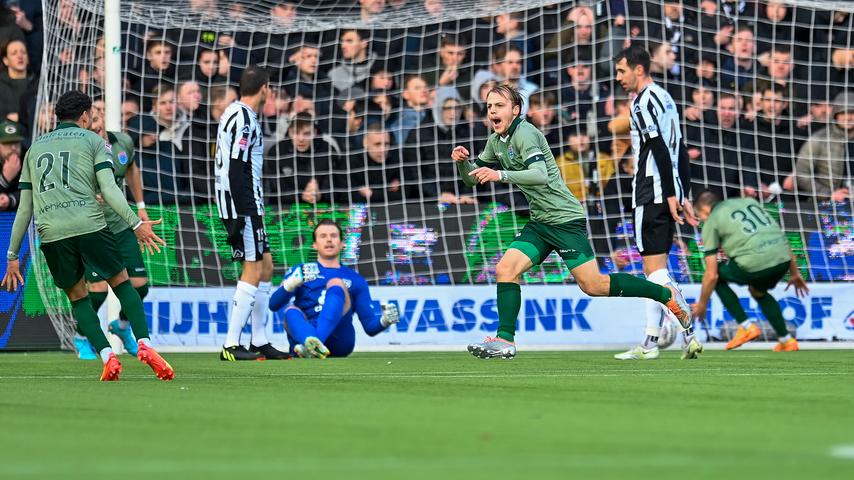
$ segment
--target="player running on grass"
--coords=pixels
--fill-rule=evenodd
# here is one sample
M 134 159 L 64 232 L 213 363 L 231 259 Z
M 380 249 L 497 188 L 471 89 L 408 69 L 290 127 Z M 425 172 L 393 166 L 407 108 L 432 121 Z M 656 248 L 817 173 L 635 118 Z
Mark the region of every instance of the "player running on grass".
M 543 134 L 520 115 L 523 100 L 517 90 L 504 84 L 490 89 L 487 98 L 488 118 L 494 130 L 484 150 L 474 163 L 468 161 L 470 153 L 462 146 L 456 147 L 451 154 L 465 183 L 472 187 L 475 183 L 501 182 L 516 185 L 529 201 L 531 213 L 530 220 L 518 235 L 497 265 L 496 272 L 499 325 L 496 337 L 488 337 L 481 343 L 470 344 L 467 351 L 479 358 L 513 358 L 516 354 L 515 335 L 517 319 L 521 305 L 520 275 L 543 261 L 555 249 L 570 270 L 582 291 L 591 296 L 644 297 L 665 304 L 686 329 L 692 326 L 689 308 L 679 291 L 670 284 L 662 286 L 624 273 L 604 275 L 600 272 L 589 242 L 584 209 L 566 186 Z
M 134 231 L 136 238 L 144 245 L 159 252 L 159 245 L 166 245 L 152 230 L 153 225 L 161 222 L 142 221 L 133 213 L 116 184 L 113 171 L 114 165 L 102 138 L 89 130 L 93 119 L 92 100 L 83 92 L 71 91 L 62 95 L 56 103 L 55 112 L 59 124 L 55 130 L 38 138 L 27 152 L 21 174 L 21 198 L 14 224 L 8 253 L 6 274 L 1 284 L 13 292 L 23 281 L 17 254 L 33 214 L 47 264 L 56 285 L 66 292 L 79 328 L 98 351 L 104 364 L 101 381 L 117 381 L 123 367 L 110 348 L 88 294 L 84 277 L 84 262 L 106 280 L 120 301 L 138 341 L 138 359 L 149 365 L 159 378 L 167 380 L 174 378 L 174 370 L 150 345 L 148 327 L 141 299 L 130 282 L 114 238 L 107 227 L 103 210 L 95 198 L 99 190 L 104 200 Z
M 724 306 L 739 324 L 735 337 L 726 345 L 726 349 L 734 349 L 758 337 L 761 332 L 759 327 L 749 320 L 737 296 L 729 286 L 729 282 L 748 286 L 750 293 L 775 331 L 779 340 L 773 351 L 795 351 L 799 349 L 797 341 L 789 334 L 778 302 L 769 292 L 788 272 L 790 276 L 786 289 L 793 286 L 798 297 L 808 294 L 809 290 L 798 269 L 796 261 L 785 235 L 775 221 L 769 217 L 760 204 L 752 198 L 740 198 L 723 201 L 713 191 L 704 191 L 698 195 L 695 201 L 695 211 L 703 223 L 701 232 L 706 258 L 700 298 L 692 307 L 692 315 L 696 318 L 705 318 L 708 301 L 713 290 L 717 293 Z M 720 247 L 730 260 L 718 263 L 717 252 Z
M 272 295 L 269 306 L 272 311 L 278 311 L 294 299 L 285 312 L 285 322 L 291 353 L 301 357 L 325 358 L 329 356 L 346 357 L 353 351 L 355 344 L 355 330 L 352 323 L 353 313 L 357 314 L 366 334 L 375 336 L 399 321 L 399 312 L 395 304 L 382 305 L 382 312 L 375 312 L 367 283 L 363 277 L 354 271 L 340 264 L 339 256 L 343 246 L 342 232 L 340 226 L 332 220 L 324 219 L 319 222 L 313 232 L 313 248 L 317 253 L 317 262 L 298 265 L 291 269 L 279 289 Z
M 94 115 L 91 130 L 107 141 L 114 161 L 113 170 L 117 186 L 122 190 L 126 179 L 132 195 L 137 205 L 137 214 L 142 221 L 149 220 L 145 207 L 140 171 L 134 160 L 134 143 L 128 135 L 121 132 L 106 132 L 104 120 L 104 103 L 102 99 L 98 99 L 93 102 Z M 126 222 L 108 205 L 102 203 L 106 222 L 115 239 L 132 284 L 142 300 L 148 294 L 147 274 L 136 236 Z M 88 283 L 89 296 L 92 302 L 93 309 L 97 312 L 107 298 L 108 284 L 93 268 L 85 264 L 85 277 Z M 137 345 L 126 314 L 121 311 L 120 318 L 109 323 L 108 330 L 119 337 L 128 353 L 135 356 L 138 352 Z M 80 359 L 93 360 L 98 358 L 97 353 L 79 329 L 74 341 Z

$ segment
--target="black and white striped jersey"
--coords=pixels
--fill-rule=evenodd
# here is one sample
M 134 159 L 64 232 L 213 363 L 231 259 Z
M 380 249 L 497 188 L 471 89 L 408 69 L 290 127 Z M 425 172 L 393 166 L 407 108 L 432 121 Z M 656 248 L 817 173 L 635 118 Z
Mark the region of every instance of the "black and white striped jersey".
M 631 134 L 635 171 L 633 181 L 633 207 L 654 203 L 658 204 L 664 202 L 661 174 L 653 156 L 652 142 L 658 137 L 663 140 L 669 155 L 669 164 L 672 169 L 673 186 L 678 202 L 682 203 L 685 193 L 679 175 L 679 157 L 682 134 L 680 120 L 675 103 L 667 91 L 655 83 L 650 83 L 637 96 L 632 103 L 631 112 Z
M 262 182 L 263 144 L 262 131 L 255 112 L 241 101 L 235 101 L 225 109 L 218 126 L 215 159 L 215 193 L 220 219 L 235 219 L 239 217 L 264 215 Z

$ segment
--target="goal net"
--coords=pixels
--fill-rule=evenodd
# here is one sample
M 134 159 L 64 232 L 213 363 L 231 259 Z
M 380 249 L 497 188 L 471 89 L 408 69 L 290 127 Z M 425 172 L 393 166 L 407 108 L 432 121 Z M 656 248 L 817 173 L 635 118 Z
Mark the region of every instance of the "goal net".
M 220 286 L 233 284 L 237 274 L 212 195 L 213 154 L 218 116 L 235 97 L 239 74 L 248 64 L 264 65 L 271 75 L 271 93 L 260 112 L 265 138 L 265 220 L 278 276 L 292 264 L 312 260 L 311 231 L 318 219 L 333 218 L 345 227 L 344 261 L 376 285 L 490 284 L 498 258 L 528 219 L 528 205 L 518 190 L 500 184 L 466 187 L 448 157 L 455 144 L 479 153 L 488 135 L 483 94 L 492 85 L 509 81 L 523 92 L 525 118 L 545 133 L 566 184 L 588 211 L 590 237 L 602 271 L 642 273 L 630 207 L 632 160 L 628 115 L 631 99 L 615 80 L 613 57 L 629 43 L 640 43 L 652 53 L 651 75 L 676 99 L 691 162 L 693 190 L 714 189 L 725 197 L 754 195 L 785 230 L 806 277 L 813 281 L 845 281 L 854 278 L 851 208 L 852 141 L 844 127 L 854 88 L 854 7 L 848 2 L 685 1 L 681 2 L 428 0 L 294 1 L 139 0 L 121 2 L 123 127 L 134 139 L 150 217 L 164 219 L 158 232 L 169 244 L 162 253 L 145 257 L 152 286 Z M 103 2 L 95 0 L 45 2 L 45 48 L 35 134 L 52 127 L 52 102 L 73 87 L 99 98 L 104 83 Z M 703 273 L 703 249 L 696 229 L 680 227 L 668 264 L 678 282 L 697 282 Z M 41 260 L 35 263 L 41 292 L 66 345 L 73 330 L 63 301 Z M 555 253 L 523 277 L 526 283 L 571 283 L 572 277 Z

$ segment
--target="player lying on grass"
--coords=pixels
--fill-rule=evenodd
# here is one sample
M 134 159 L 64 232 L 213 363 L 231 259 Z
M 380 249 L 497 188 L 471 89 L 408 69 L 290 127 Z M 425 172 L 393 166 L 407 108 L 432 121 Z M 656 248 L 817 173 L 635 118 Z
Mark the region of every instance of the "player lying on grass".
M 689 308 L 680 292 L 670 284 L 662 286 L 624 273 L 604 275 L 600 272 L 589 242 L 584 209 L 565 185 L 543 133 L 520 116 L 522 99 L 518 91 L 506 85 L 492 87 L 487 96 L 488 117 L 493 129 L 485 148 L 474 163 L 468 161 L 470 153 L 460 145 L 453 150 L 452 156 L 465 183 L 471 186 L 477 183 L 500 182 L 512 184 L 521 190 L 529 202 L 531 214 L 530 220 L 511 244 L 496 267 L 497 295 L 499 322 L 497 336 L 468 346 L 468 352 L 479 358 L 512 358 L 516 355 L 515 336 L 517 319 L 521 305 L 520 275 L 545 260 L 552 251 L 556 249 L 583 292 L 591 296 L 643 297 L 655 300 L 667 306 L 687 330 L 692 328 Z
M 113 169 L 116 184 L 122 190 L 126 179 L 132 195 L 138 206 L 137 214 L 142 221 L 149 220 L 143 200 L 143 194 L 140 170 L 134 161 L 134 146 L 132 140 L 126 133 L 105 131 L 104 102 L 101 98 L 93 101 L 94 116 L 90 130 L 102 137 L 109 145 L 114 162 Z M 139 246 L 133 231 L 113 209 L 99 198 L 109 228 L 115 239 L 132 285 L 139 295 L 141 300 L 148 294 L 147 274 Z M 108 283 L 87 263 L 85 273 L 93 309 L 97 312 L 108 296 Z M 137 345 L 127 315 L 121 311 L 120 318 L 110 321 L 108 328 L 109 332 L 118 336 L 129 354 L 136 356 L 138 352 Z M 96 360 L 98 356 L 91 344 L 78 328 L 74 341 L 79 358 L 85 360 Z
M 20 185 L 22 192 L 9 245 L 6 274 L 0 284 L 14 291 L 23 280 L 17 255 L 33 214 L 47 265 L 56 285 L 65 291 L 79 328 L 98 351 L 104 364 L 101 381 L 117 381 L 123 367 L 109 346 L 89 297 L 84 276 L 84 264 L 88 264 L 101 278 L 105 278 L 119 300 L 138 342 L 138 359 L 149 365 L 159 378 L 167 380 L 174 378 L 174 370 L 150 345 L 148 327 L 141 299 L 129 280 L 114 238 L 106 224 L 103 210 L 96 199 L 99 189 L 104 201 L 132 228 L 137 239 L 151 250 L 166 244 L 151 230 L 153 225 L 161 222 L 143 221 L 131 210 L 116 183 L 113 171 L 114 163 L 106 149 L 104 140 L 89 130 L 94 114 L 91 99 L 80 91 L 70 91 L 60 97 L 54 109 L 58 122 L 56 130 L 38 137 L 25 156 Z
M 366 334 L 375 336 L 400 320 L 396 304 L 382 305 L 382 312 L 375 312 L 368 285 L 364 278 L 354 271 L 340 264 L 339 255 L 343 247 L 342 231 L 339 225 L 327 218 L 319 222 L 313 232 L 313 248 L 317 253 L 317 262 L 298 265 L 291 269 L 279 289 L 272 295 L 269 306 L 272 311 L 277 311 L 288 305 L 285 311 L 285 324 L 291 353 L 304 358 L 346 357 L 353 351 L 355 344 L 355 330 L 352 322 L 353 314 L 357 314 Z
M 692 307 L 692 315 L 696 318 L 705 317 L 708 303 L 712 290 L 716 292 L 724 306 L 739 324 L 736 336 L 726 345 L 726 349 L 734 349 L 758 337 L 761 332 L 760 328 L 748 319 L 738 297 L 729 286 L 729 282 L 748 286 L 750 293 L 777 334 L 779 341 L 773 351 L 795 351 L 799 349 L 797 341 L 789 334 L 778 301 L 768 292 L 789 272 L 789 280 L 786 289 L 793 286 L 798 298 L 810 293 L 806 283 L 799 271 L 796 261 L 785 235 L 775 221 L 769 217 L 761 205 L 753 198 L 739 198 L 722 201 L 714 191 L 703 191 L 697 197 L 694 203 L 696 215 L 703 222 L 701 234 L 705 253 L 705 267 L 700 298 Z M 718 263 L 717 255 L 719 247 L 730 260 Z

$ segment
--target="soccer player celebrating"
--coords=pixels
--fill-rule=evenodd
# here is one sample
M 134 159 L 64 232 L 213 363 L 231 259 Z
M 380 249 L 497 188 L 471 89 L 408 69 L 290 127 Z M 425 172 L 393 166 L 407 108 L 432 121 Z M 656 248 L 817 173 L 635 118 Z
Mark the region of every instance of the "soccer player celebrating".
M 512 358 L 516 355 L 515 334 L 517 319 L 521 305 L 520 275 L 539 264 L 553 251 L 557 251 L 584 292 L 592 296 L 644 297 L 666 304 L 685 328 L 692 327 L 689 307 L 677 289 L 671 285 L 662 286 L 624 273 L 604 275 L 599 271 L 588 238 L 585 213 L 580 203 L 567 188 L 561 177 L 550 148 L 542 133 L 520 115 L 523 100 L 516 89 L 506 85 L 498 85 L 488 92 L 486 106 L 489 121 L 494 131 L 489 137 L 485 149 L 474 163 L 468 162 L 469 152 L 464 146 L 457 146 L 451 154 L 465 183 L 471 186 L 477 183 L 500 182 L 516 185 L 529 201 L 531 218 L 497 264 L 496 271 L 499 324 L 497 337 L 487 337 L 484 342 L 468 345 L 468 352 L 479 358 Z
M 777 334 L 779 342 L 772 350 L 777 351 L 795 351 L 799 349 L 797 341 L 788 333 L 780 306 L 774 297 L 768 293 L 788 272 L 789 280 L 786 289 L 793 286 L 798 297 L 808 294 L 809 290 L 798 269 L 796 261 L 784 233 L 773 219 L 769 217 L 760 204 L 752 198 L 740 198 L 721 201 L 717 194 L 709 190 L 699 193 L 695 201 L 696 212 L 703 225 L 701 234 L 705 253 L 705 270 L 700 297 L 692 307 L 692 314 L 696 319 L 705 317 L 708 302 L 712 292 L 716 292 L 724 306 L 740 325 L 733 339 L 726 344 L 726 349 L 734 349 L 758 337 L 761 332 L 760 328 L 748 319 L 738 297 L 729 286 L 729 282 L 748 286 L 750 293 Z M 729 260 L 719 263 L 717 258 L 718 248 L 723 250 Z
M 626 92 L 638 94 L 631 104 L 631 134 L 634 157 L 633 198 L 635 242 L 642 257 L 644 275 L 653 283 L 670 286 L 678 290 L 678 286 L 668 273 L 667 260 L 676 230 L 675 223 L 684 224 L 681 214 L 683 207 L 689 223 L 696 224 L 686 190 L 691 186 L 687 151 L 683 148 L 680 122 L 675 103 L 669 93 L 655 83 L 649 75 L 650 57 L 645 49 L 634 44 L 616 56 L 616 77 Z M 659 357 L 658 339 L 663 321 L 669 312 L 658 303 L 648 301 L 646 307 L 646 336 L 643 344 L 614 356 L 620 360 L 651 360 Z M 697 358 L 704 347 L 694 336 L 692 327 L 684 331 L 683 359 Z
M 343 243 L 341 227 L 332 220 L 324 219 L 317 224 L 313 232 L 313 248 L 317 253 L 317 263 L 307 263 L 291 268 L 280 288 L 271 296 L 270 309 L 277 312 L 293 299 L 293 303 L 285 310 L 285 324 L 292 354 L 305 358 L 347 357 L 353 350 L 355 345 L 355 330 L 352 323 L 353 313 L 357 314 L 366 334 L 375 336 L 399 321 L 399 312 L 395 304 L 382 305 L 380 313 L 375 311 L 367 283 L 364 278 L 354 271 L 341 265 L 339 258 Z
M 232 259 L 242 261 L 242 271 L 233 299 L 226 340 L 220 353 L 220 359 L 224 361 L 287 359 L 289 355 L 276 349 L 267 341 L 264 324 L 271 285 L 273 264 L 263 220 L 264 211 L 262 182 L 263 144 L 262 131 L 257 115 L 266 100 L 269 89 L 269 75 L 264 69 L 251 65 L 241 73 L 239 90 L 240 98 L 227 107 L 221 116 L 218 128 L 215 161 L 215 181 L 216 203 L 227 233 L 227 240 L 232 248 Z M 240 344 L 240 332 L 251 317 L 252 336 L 248 350 Z
M 98 190 L 106 203 L 132 228 L 137 239 L 151 251 L 166 243 L 151 231 L 153 225 L 161 222 L 141 221 L 129 207 L 117 185 L 113 171 L 113 161 L 108 154 L 103 139 L 89 130 L 93 119 L 92 100 L 82 92 L 72 90 L 62 95 L 56 103 L 55 112 L 59 124 L 55 130 L 40 137 L 34 142 L 25 157 L 20 184 L 22 191 L 20 204 L 14 223 L 7 260 L 7 272 L 1 284 L 14 291 L 23 282 L 18 257 L 20 246 L 33 214 L 47 264 L 56 285 L 66 292 L 79 328 L 98 351 L 104 364 L 101 381 L 117 381 L 123 367 L 110 348 L 88 294 L 84 277 L 84 263 L 106 280 L 120 301 L 138 343 L 137 359 L 149 365 L 159 378 L 167 380 L 174 378 L 173 368 L 150 346 L 148 327 L 141 299 L 130 282 L 114 238 L 107 227 L 103 210 L 96 200 Z
M 125 177 L 137 206 L 137 214 L 142 221 L 149 221 L 145 207 L 140 172 L 134 160 L 134 143 L 128 135 L 121 132 L 106 132 L 104 120 L 104 103 L 101 99 L 93 101 L 94 116 L 90 130 L 106 140 L 109 145 L 114 161 L 113 171 L 116 183 L 120 190 L 124 188 Z M 138 242 L 133 232 L 124 220 L 108 204 L 102 204 L 106 222 L 115 239 L 132 285 L 142 300 L 148 294 L 147 275 Z M 86 263 L 84 275 L 88 283 L 89 296 L 96 313 L 106 300 L 108 283 L 92 268 Z M 128 353 L 135 356 L 137 352 L 137 343 L 134 337 L 126 314 L 121 311 L 120 318 L 109 323 L 108 330 L 119 337 Z M 78 331 L 75 340 L 79 358 L 88 360 L 97 358 L 95 351 L 82 332 Z

